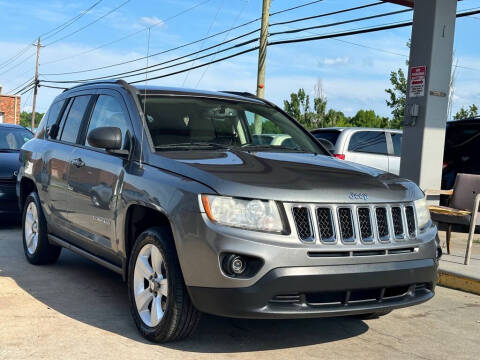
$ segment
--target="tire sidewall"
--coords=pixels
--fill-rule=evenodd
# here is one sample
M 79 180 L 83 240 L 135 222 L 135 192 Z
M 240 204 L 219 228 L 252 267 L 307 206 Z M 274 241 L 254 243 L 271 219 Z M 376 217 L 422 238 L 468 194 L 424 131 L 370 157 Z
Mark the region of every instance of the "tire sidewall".
M 175 288 L 181 284 L 176 284 L 175 275 L 176 259 L 172 257 L 166 249 L 169 244 L 170 239 L 166 239 L 157 229 L 150 229 L 141 234 L 138 238 L 132 250 L 129 262 L 128 279 L 128 288 L 130 307 L 135 323 L 143 335 L 148 339 L 152 340 L 171 331 L 170 326 L 174 320 L 171 318 L 175 316 L 174 307 Z M 150 244 L 157 247 L 161 254 L 163 259 L 168 281 L 168 292 L 166 310 L 163 317 L 158 325 L 154 327 L 150 327 L 144 323 L 139 314 L 137 308 L 134 293 L 134 276 L 135 266 L 139 252 L 144 246 Z
M 41 262 L 41 249 L 48 245 L 48 239 L 47 235 L 46 222 L 44 218 L 40 202 L 38 195 L 34 192 L 30 193 L 25 200 L 22 216 L 22 241 L 25 255 L 29 262 L 36 264 Z M 37 208 L 38 220 L 38 241 L 37 246 L 33 254 L 30 254 L 27 247 L 25 235 L 25 221 L 28 205 L 33 202 Z

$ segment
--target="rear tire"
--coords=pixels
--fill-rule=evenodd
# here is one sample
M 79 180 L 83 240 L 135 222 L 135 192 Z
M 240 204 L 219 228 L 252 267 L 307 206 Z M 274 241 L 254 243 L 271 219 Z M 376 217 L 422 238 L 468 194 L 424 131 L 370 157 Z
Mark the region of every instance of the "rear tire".
M 130 255 L 128 277 L 128 288 L 131 312 L 137 327 L 142 335 L 150 341 L 161 343 L 178 340 L 189 336 L 195 331 L 201 314 L 192 304 L 184 282 L 171 233 L 166 229 L 158 227 L 153 227 L 142 233 L 137 239 Z
M 51 264 L 56 262 L 61 252 L 61 247 L 50 244 L 48 240 L 47 225 L 37 192 L 33 192 L 28 195 L 25 201 L 22 218 L 22 228 L 24 252 L 27 259 L 30 263 L 36 265 Z

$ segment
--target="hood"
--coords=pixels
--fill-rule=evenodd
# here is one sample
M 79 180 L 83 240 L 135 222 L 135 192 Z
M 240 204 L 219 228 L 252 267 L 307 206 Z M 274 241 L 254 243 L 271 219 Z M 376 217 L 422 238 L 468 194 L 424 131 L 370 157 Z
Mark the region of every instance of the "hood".
M 248 198 L 270 199 L 282 201 L 307 202 L 349 203 L 409 201 L 423 197 L 421 190 L 413 183 L 389 173 L 322 155 L 299 153 L 271 152 L 250 152 L 235 150 L 196 150 L 194 151 L 181 151 L 159 152 L 154 156 L 152 165 L 168 170 L 201 182 L 223 195 Z
M 14 178 L 14 172 L 18 170 L 20 166 L 19 157 L 19 152 L 0 152 L 0 178 Z

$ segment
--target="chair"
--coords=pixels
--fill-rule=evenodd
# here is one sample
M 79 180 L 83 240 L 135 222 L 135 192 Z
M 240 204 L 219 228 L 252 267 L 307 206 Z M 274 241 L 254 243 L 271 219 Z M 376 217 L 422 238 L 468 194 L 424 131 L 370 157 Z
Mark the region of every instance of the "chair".
M 480 199 L 480 175 L 464 174 L 457 174 L 453 190 L 426 190 L 426 195 L 449 195 L 449 200 L 448 207 L 444 206 L 430 206 L 430 210 L 433 221 L 437 222 L 439 227 L 446 224 L 447 228 L 446 240 L 447 244 L 447 253 L 450 254 L 450 243 L 452 230 L 469 234 L 464 264 L 468 265 L 470 259 L 474 233 L 480 233 L 480 216 L 478 216 Z

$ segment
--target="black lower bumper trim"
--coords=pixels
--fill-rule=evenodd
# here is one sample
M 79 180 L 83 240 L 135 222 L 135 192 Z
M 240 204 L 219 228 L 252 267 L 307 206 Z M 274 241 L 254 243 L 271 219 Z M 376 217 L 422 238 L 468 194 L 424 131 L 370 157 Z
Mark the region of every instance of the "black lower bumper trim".
M 415 305 L 426 301 L 433 297 L 437 274 L 437 263 L 432 259 L 370 264 L 306 267 L 277 268 L 268 273 L 252 286 L 244 288 L 220 288 L 188 287 L 193 303 L 200 311 L 221 316 L 245 318 L 295 318 L 318 317 L 350 315 L 387 310 Z M 313 294 L 317 294 L 317 298 L 325 298 L 324 294 L 337 294 L 334 302 L 315 303 L 310 300 Z M 406 288 L 406 292 L 400 292 L 395 296 L 387 296 L 392 289 Z M 358 299 L 354 296 L 366 296 Z

